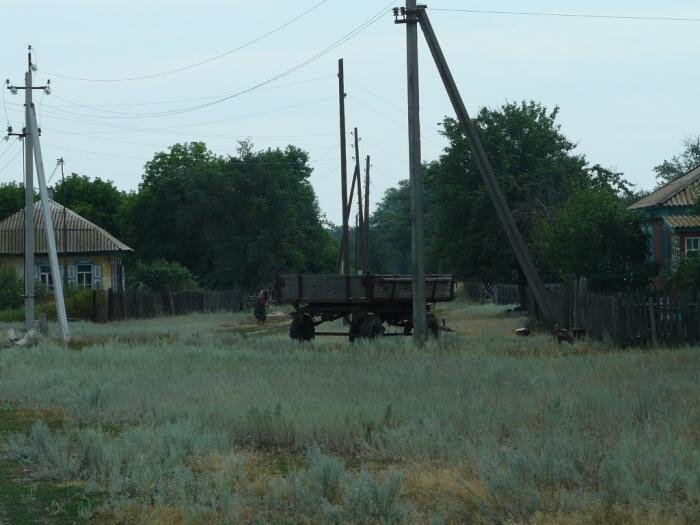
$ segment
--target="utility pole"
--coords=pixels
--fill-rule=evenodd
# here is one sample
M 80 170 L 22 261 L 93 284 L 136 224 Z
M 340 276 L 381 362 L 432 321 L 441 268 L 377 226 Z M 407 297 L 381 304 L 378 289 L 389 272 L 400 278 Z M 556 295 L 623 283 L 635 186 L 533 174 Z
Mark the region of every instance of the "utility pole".
M 28 67 L 25 76 L 25 178 L 24 240 L 24 247 L 25 257 L 24 264 L 25 286 L 25 328 L 27 332 L 33 328 L 35 317 L 35 274 L 34 253 L 35 249 L 33 191 L 34 187 L 33 166 L 33 145 L 34 141 L 29 124 L 31 107 L 33 103 L 32 98 L 33 89 L 32 74 L 32 59 L 31 46 L 29 46 L 28 55 Z
M 58 161 L 61 171 L 61 186 L 64 193 L 63 201 L 62 220 L 61 251 L 63 254 L 63 284 L 67 287 L 68 272 L 67 247 L 67 241 L 66 237 L 67 233 L 67 226 L 66 193 L 64 169 L 64 160 L 62 156 Z
M 340 130 L 341 178 L 342 214 L 343 217 L 341 247 L 341 256 L 340 273 L 345 274 L 349 273 L 349 248 L 348 244 L 349 240 L 349 210 L 347 190 L 347 165 L 345 107 L 344 68 L 342 57 L 338 62 L 339 96 Z
M 418 19 L 415 15 L 416 5 L 416 0 L 406 0 L 405 18 L 396 22 L 406 24 L 407 46 L 407 83 L 408 105 L 409 169 L 411 207 L 413 288 L 413 335 L 415 343 L 420 346 L 424 344 L 427 330 L 426 321 L 424 244 L 424 232 L 421 163 L 419 88 L 418 63 L 418 39 L 417 31 Z
M 551 324 L 553 320 L 553 314 L 549 299 L 546 293 L 544 284 L 538 272 L 529 249 L 520 232 L 505 198 L 501 190 L 475 127 L 467 111 L 431 24 L 424 5 L 416 8 L 414 0 L 410 12 L 407 1 L 406 19 L 418 19 L 446 90 L 462 127 L 483 180 L 504 229 L 508 237 L 517 259 L 531 289 L 546 322 Z
M 364 238 L 364 219 L 363 210 L 362 189 L 359 154 L 359 140 L 357 127 L 354 127 L 354 134 L 355 168 L 355 176 L 357 180 L 358 212 L 357 217 L 356 238 L 358 249 L 358 258 L 357 271 L 358 275 L 363 275 L 365 271 Z
M 63 293 L 63 285 L 59 270 L 54 227 L 49 201 L 40 142 L 40 135 L 35 108 L 32 101 L 32 90 L 39 89 L 50 95 L 50 81 L 44 86 L 33 86 L 32 73 L 37 69 L 32 60 L 31 46 L 29 46 L 28 57 L 28 69 L 25 75 L 25 83 L 23 87 L 10 85 L 8 79 L 7 87 L 13 95 L 21 89 L 25 89 L 25 127 L 24 131 L 25 147 L 25 257 L 25 327 L 28 331 L 33 328 L 35 304 L 34 289 L 34 256 L 35 244 L 33 190 L 34 186 L 33 168 L 36 162 L 37 178 L 40 192 L 42 209 L 47 240 L 52 279 L 58 319 L 63 341 L 69 342 L 69 331 Z
M 365 228 L 364 235 L 364 244 L 365 262 L 364 267 L 365 273 L 369 273 L 369 204 L 370 182 L 370 157 L 369 154 L 366 158 L 365 177 L 365 193 L 364 224 Z

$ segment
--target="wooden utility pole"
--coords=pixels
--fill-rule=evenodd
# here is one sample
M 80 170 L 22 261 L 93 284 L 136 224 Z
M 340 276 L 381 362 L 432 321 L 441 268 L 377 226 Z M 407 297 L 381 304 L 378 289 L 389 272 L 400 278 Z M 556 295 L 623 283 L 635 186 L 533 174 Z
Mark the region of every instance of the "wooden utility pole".
M 354 127 L 354 134 L 355 168 L 354 176 L 357 180 L 358 212 L 357 216 L 356 239 L 358 250 L 357 273 L 362 276 L 365 272 L 364 236 L 364 217 L 363 210 L 362 187 L 359 154 L 359 140 L 357 127 Z
M 344 77 L 344 66 L 342 57 L 338 62 L 339 96 L 340 130 L 341 176 L 342 218 L 343 218 L 341 243 L 341 256 L 340 273 L 345 274 L 349 273 L 349 249 L 348 245 L 349 237 L 349 210 L 347 190 L 346 126 L 345 121 L 345 100 Z
M 470 118 L 433 29 L 424 6 L 416 8 L 413 0 L 413 9 L 409 11 L 407 6 L 406 19 L 418 19 L 430 50 L 459 121 L 464 131 L 471 150 L 491 199 L 524 274 L 546 322 L 552 325 L 553 315 L 549 300 L 546 293 L 544 284 L 536 268 L 528 247 L 523 238 L 514 219 L 511 211 L 497 181 L 492 167 L 477 133 L 476 128 Z M 408 27 L 415 26 L 415 24 L 408 23 Z
M 366 158 L 365 177 L 365 193 L 364 222 L 365 229 L 363 238 L 364 242 L 365 263 L 364 266 L 365 273 L 369 273 L 369 204 L 370 182 L 370 157 L 369 154 Z
M 423 203 L 422 194 L 420 124 L 418 61 L 418 40 L 417 30 L 418 20 L 415 15 L 416 0 L 406 0 L 407 69 L 408 115 L 410 193 L 411 202 L 412 250 L 413 290 L 413 336 L 416 343 L 421 346 L 425 341 L 427 329 L 426 323 L 425 280 Z
M 32 95 L 33 91 L 32 72 L 33 67 L 32 60 L 31 45 L 28 52 L 28 68 L 25 74 L 25 152 L 25 172 L 24 183 L 25 187 L 24 220 L 24 245 L 25 307 L 25 331 L 33 329 L 35 317 L 35 267 L 34 258 L 35 242 L 34 219 L 34 183 L 33 170 L 34 138 L 29 124 L 32 105 Z

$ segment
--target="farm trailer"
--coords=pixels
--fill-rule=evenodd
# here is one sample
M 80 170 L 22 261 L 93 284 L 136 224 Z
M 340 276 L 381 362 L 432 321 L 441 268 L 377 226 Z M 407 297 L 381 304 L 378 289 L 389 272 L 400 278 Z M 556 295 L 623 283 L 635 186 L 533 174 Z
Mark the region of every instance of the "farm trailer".
M 346 336 L 353 342 L 356 338 L 371 339 L 385 335 L 410 335 L 412 331 L 412 278 L 407 276 L 385 275 L 336 275 L 283 274 L 277 277 L 274 287 L 275 300 L 279 304 L 291 304 L 294 308 L 290 330 L 290 338 L 306 342 L 317 335 Z M 426 280 L 426 308 L 429 332 L 436 337 L 440 328 L 433 309 L 435 303 L 452 301 L 454 297 L 454 280 L 452 275 L 427 275 Z M 316 332 L 316 326 L 342 318 L 349 319 L 349 332 Z M 385 325 L 401 328 L 401 332 L 385 333 Z

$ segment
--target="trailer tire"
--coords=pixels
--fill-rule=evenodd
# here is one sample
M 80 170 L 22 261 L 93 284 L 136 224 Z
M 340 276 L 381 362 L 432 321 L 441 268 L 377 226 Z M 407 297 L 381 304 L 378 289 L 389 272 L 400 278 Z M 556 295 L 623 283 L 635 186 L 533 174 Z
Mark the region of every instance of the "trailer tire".
M 313 319 L 310 315 L 297 313 L 293 315 L 289 330 L 290 338 L 300 341 L 309 341 L 315 338 L 315 327 Z
M 372 339 L 383 336 L 385 329 L 382 321 L 377 315 L 367 315 L 360 321 L 359 325 L 358 336 L 363 339 Z

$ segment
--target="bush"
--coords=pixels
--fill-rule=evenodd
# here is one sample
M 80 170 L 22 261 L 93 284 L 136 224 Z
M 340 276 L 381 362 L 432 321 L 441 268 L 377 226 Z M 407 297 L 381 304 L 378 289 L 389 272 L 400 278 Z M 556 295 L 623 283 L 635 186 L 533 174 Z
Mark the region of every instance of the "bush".
M 687 257 L 681 259 L 675 269 L 666 272 L 662 277 L 662 281 L 664 288 L 673 294 L 687 294 L 692 297 L 700 293 L 700 257 L 695 256 Z
M 16 308 L 22 306 L 23 296 L 23 291 L 24 287 L 22 277 L 12 268 L 4 268 L 0 270 L 0 310 Z
M 178 291 L 184 289 L 187 284 L 192 281 L 192 276 L 189 270 L 179 263 L 162 259 L 160 259 L 150 262 L 138 262 L 129 275 L 131 286 L 142 284 L 155 291 L 166 291 L 164 290 Z

